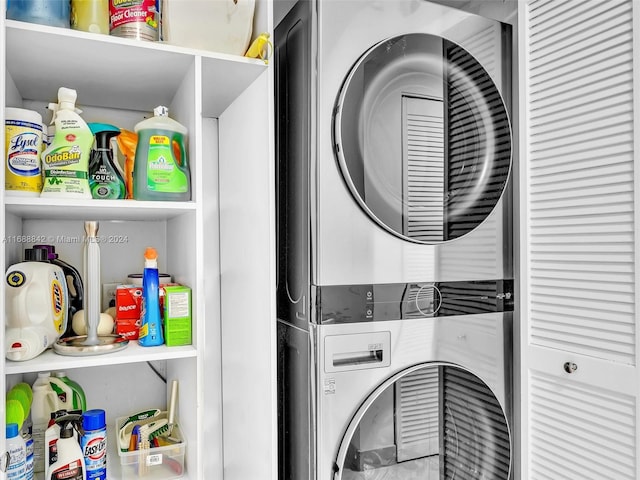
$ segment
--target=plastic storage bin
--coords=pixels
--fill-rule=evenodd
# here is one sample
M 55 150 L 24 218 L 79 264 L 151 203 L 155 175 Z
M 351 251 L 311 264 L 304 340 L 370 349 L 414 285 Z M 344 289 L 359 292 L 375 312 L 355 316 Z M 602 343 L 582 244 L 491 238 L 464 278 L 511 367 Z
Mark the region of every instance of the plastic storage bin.
M 183 478 L 184 474 L 184 459 L 186 443 L 183 439 L 182 443 L 168 446 L 151 448 L 143 450 L 138 450 L 131 452 L 121 452 L 119 446 L 117 448 L 121 466 L 121 479 L 125 480 L 136 479 L 169 480 Z M 178 426 L 175 426 L 171 437 L 183 438 Z M 116 430 L 117 432 L 127 417 L 121 417 L 116 419 Z

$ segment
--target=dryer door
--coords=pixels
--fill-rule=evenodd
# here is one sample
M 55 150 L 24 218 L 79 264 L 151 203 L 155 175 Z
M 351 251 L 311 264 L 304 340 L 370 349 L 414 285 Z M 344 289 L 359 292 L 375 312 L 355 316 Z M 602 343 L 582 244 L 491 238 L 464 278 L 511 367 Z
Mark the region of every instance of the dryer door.
M 511 458 L 511 443 L 509 427 L 504 410 L 490 388 L 479 378 L 469 371 L 458 366 L 444 363 L 427 363 L 412 367 L 393 376 L 373 392 L 360 407 L 347 429 L 339 449 L 334 470 L 334 480 L 510 480 Z
M 415 33 L 388 39 L 371 48 L 353 66 L 339 93 L 333 119 L 334 149 L 344 178 L 351 192 L 364 211 L 378 224 L 395 235 L 413 242 L 431 244 L 445 242 L 467 234 L 481 224 L 494 208 L 501 196 L 509 176 L 512 150 L 511 131 L 507 110 L 499 91 L 490 76 L 475 58 L 457 44 L 434 35 Z

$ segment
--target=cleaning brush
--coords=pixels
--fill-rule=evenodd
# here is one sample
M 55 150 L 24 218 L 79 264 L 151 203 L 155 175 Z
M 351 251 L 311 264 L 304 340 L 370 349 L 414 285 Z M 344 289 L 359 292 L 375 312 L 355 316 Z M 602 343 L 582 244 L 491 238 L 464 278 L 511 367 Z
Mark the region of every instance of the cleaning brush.
M 176 405 L 178 397 L 178 381 L 173 379 L 172 384 L 171 393 L 168 412 L 168 424 L 169 426 L 166 437 L 171 441 L 178 444 L 181 440 L 173 436 L 173 431 L 176 424 Z

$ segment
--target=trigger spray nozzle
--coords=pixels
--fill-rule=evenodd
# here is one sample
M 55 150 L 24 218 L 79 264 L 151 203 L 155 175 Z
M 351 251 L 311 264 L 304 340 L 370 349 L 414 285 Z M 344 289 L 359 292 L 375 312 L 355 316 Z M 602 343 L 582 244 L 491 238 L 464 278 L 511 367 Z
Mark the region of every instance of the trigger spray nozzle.
M 60 426 L 60 438 L 68 438 L 73 437 L 74 431 L 78 433 L 79 437 L 84 435 L 84 430 L 82 426 L 82 415 L 76 414 L 67 414 L 55 419 L 55 423 Z

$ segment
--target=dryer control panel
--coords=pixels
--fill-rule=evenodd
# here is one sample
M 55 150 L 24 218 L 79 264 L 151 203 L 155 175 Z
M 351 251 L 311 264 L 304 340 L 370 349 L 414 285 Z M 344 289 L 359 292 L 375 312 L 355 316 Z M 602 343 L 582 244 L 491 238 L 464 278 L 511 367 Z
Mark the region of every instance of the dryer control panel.
M 330 324 L 398 320 L 414 318 L 425 318 L 512 311 L 514 307 L 514 280 L 487 280 L 481 281 L 392 284 L 347 285 L 313 286 L 312 293 L 314 298 L 312 316 L 315 323 Z

